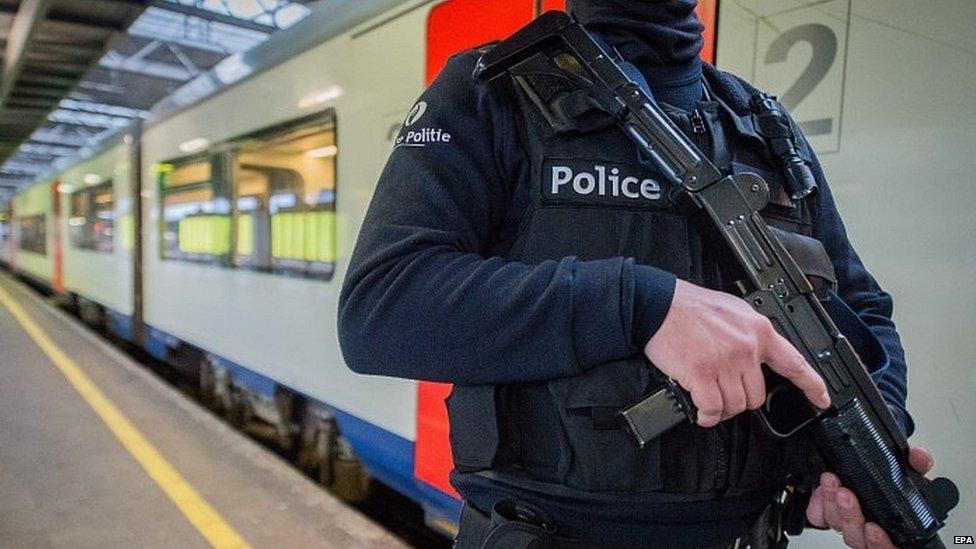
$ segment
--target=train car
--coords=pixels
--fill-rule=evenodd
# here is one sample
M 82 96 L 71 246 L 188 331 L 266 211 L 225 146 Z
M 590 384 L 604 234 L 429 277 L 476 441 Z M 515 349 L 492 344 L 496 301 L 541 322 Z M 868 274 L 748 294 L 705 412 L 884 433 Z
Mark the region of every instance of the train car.
M 198 382 L 203 398 L 239 425 L 261 426 L 338 494 L 352 501 L 365 497 L 373 477 L 422 504 L 430 525 L 450 533 L 460 505 L 446 478 L 451 467 L 444 400 L 450 386 L 354 375 L 341 362 L 335 324 L 338 291 L 367 205 L 394 138 L 412 103 L 454 52 L 506 36 L 544 10 L 562 8 L 561 0 L 337 1 L 252 51 L 226 60 L 158 106 L 142 128 L 130 129 L 86 160 L 19 195 L 12 203 L 10 263 L 20 272 L 76 297 L 112 330 Z M 961 195 L 965 170 L 959 164 L 976 145 L 976 120 L 965 93 L 975 85 L 974 38 L 966 33 L 965 0 L 954 0 L 934 11 L 905 3 L 897 14 L 876 0 L 855 11 L 852 0 L 783 6 L 781 0 L 701 1 L 698 10 L 707 27 L 704 57 L 779 94 L 804 127 L 824 163 L 855 243 L 883 284 L 895 293 L 912 367 L 912 404 L 923 440 L 938 448 L 953 448 L 952 429 L 938 429 L 937 420 L 975 413 L 962 368 L 948 368 L 937 377 L 924 375 L 926 362 L 954 365 L 976 352 L 964 328 L 976 294 L 957 292 L 954 284 L 931 284 L 930 277 L 965 281 L 972 254 L 946 255 L 945 249 L 965 250 L 974 224 Z M 928 82 L 953 82 L 933 101 L 926 101 Z M 951 452 L 943 458 L 954 475 L 968 470 Z M 946 30 L 946 40 L 929 38 L 931 28 Z M 906 75 L 899 59 L 908 60 L 918 74 Z M 918 182 L 940 182 L 924 189 Z
M 60 289 L 62 285 L 60 236 L 56 222 L 60 200 L 56 180 L 45 180 L 29 187 L 13 198 L 9 208 L 10 222 L 9 264 L 12 270 L 43 291 L 52 292 Z
M 9 202 L 0 202 L 0 267 L 10 269 L 10 257 L 12 248 L 11 237 L 11 215 Z
M 58 190 L 62 203 L 56 226 L 61 234 L 63 291 L 71 297 L 81 317 L 88 323 L 105 328 L 111 333 L 125 339 L 132 339 L 131 319 L 133 312 L 133 255 L 135 231 L 134 223 L 131 173 L 133 166 L 132 135 L 124 133 L 101 145 L 101 152 L 77 163 L 58 175 Z

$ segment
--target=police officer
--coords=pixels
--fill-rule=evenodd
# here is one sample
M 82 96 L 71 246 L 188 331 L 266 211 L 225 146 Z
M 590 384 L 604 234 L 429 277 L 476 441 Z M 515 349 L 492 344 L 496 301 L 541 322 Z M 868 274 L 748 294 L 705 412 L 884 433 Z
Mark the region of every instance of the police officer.
M 802 440 L 781 441 L 766 434 L 752 413 L 765 399 L 762 363 L 797 384 L 815 406 L 830 405 L 825 386 L 800 354 L 742 300 L 722 291 L 730 288 L 719 260 L 712 256 L 696 215 L 682 208 L 666 180 L 639 161 L 634 148 L 615 126 L 589 113 L 555 126 L 532 107 L 526 88 L 512 79 L 480 85 L 471 76 L 481 48 L 456 55 L 411 110 L 379 182 L 354 253 L 340 299 L 340 340 L 346 361 L 357 372 L 455 383 L 448 405 L 455 470 L 451 481 L 466 500 L 456 547 L 784 547 L 783 532 L 783 488 L 819 484 L 797 512 L 813 526 L 834 528 L 850 547 L 891 547 L 885 532 L 866 522 L 852 493 L 830 473 L 802 479 L 810 449 Z M 892 300 L 868 273 L 851 246 L 817 160 L 794 123 L 787 121 L 788 135 L 814 173 L 820 192 L 792 200 L 766 131 L 756 121 L 757 90 L 699 61 L 702 27 L 694 14 L 695 0 L 569 0 L 569 12 L 637 68 L 669 115 L 723 170 L 757 172 L 770 182 L 774 198 L 763 213 L 771 225 L 820 241 L 832 273 L 810 272 L 835 282 L 837 292 L 874 339 L 858 350 L 875 358 L 873 377 L 906 433 L 914 428 L 905 406 L 907 365 L 891 316 Z M 616 414 L 660 384 L 663 373 L 687 388 L 699 410 L 698 425 L 679 426 L 641 450 L 629 439 Z M 925 449 L 912 449 L 913 467 L 927 472 L 933 460 Z M 559 87 L 538 81 L 535 90 L 547 89 L 558 99 Z

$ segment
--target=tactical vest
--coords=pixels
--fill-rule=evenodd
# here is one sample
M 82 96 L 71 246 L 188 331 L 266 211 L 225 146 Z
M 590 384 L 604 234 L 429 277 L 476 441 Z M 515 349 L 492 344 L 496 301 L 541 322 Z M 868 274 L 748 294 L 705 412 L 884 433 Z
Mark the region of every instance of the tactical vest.
M 783 487 L 787 475 L 810 450 L 801 438 L 785 441 L 767 434 L 756 415 L 747 412 L 707 430 L 687 423 L 639 449 L 617 414 L 662 386 L 661 376 L 640 353 L 630 358 L 598 365 L 575 377 L 541 382 L 491 386 L 457 386 L 448 400 L 453 457 L 458 472 L 488 471 L 505 482 L 560 494 L 572 493 L 657 492 L 665 498 L 711 498 Z M 514 79 L 503 84 L 519 105 L 522 139 L 530 154 L 531 178 L 514 189 L 512 205 L 521 221 L 516 232 L 496 243 L 490 254 L 529 264 L 575 256 L 581 260 L 631 256 L 639 264 L 655 266 L 704 287 L 728 291 L 733 280 L 709 242 L 704 217 L 682 205 L 675 188 L 640 160 L 635 147 L 609 119 L 584 108 L 557 121 L 537 109 L 534 100 L 571 107 L 576 99 L 552 81 L 520 82 Z M 791 201 L 785 192 L 783 172 L 776 167 L 768 138 L 764 136 L 748 102 L 757 92 L 739 80 L 706 65 L 704 81 L 710 96 L 692 114 L 663 106 L 675 122 L 726 173 L 756 172 L 769 182 L 774 199 L 762 214 L 772 226 L 809 237 L 815 206 L 812 200 Z M 810 263 L 822 271 L 825 254 Z M 810 151 L 799 147 L 809 162 Z

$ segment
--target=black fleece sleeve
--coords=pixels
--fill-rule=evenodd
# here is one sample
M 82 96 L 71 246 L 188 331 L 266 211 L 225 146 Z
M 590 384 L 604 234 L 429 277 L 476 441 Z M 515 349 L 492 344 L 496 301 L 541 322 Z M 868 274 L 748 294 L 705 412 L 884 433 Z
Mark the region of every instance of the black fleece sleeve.
M 635 317 L 647 330 L 656 330 L 670 306 L 675 280 L 669 273 L 622 258 L 582 262 L 572 257 L 532 265 L 484 255 L 495 226 L 502 222 L 510 202 L 513 178 L 527 177 L 527 162 L 515 121 L 515 106 L 470 77 L 478 55 L 471 52 L 453 58 L 414 108 L 383 171 L 365 219 L 345 278 L 339 302 L 339 337 L 344 358 L 352 370 L 362 373 L 467 384 L 522 382 L 575 375 L 596 364 L 634 355 L 649 337 L 633 338 Z
M 873 276 L 869 273 L 851 244 L 829 188 L 823 171 L 814 154 L 810 151 L 810 155 L 814 160 L 812 168 L 819 185 L 819 193 L 816 199 L 816 218 L 814 222 L 814 236 L 823 243 L 833 263 L 838 281 L 838 294 L 870 329 L 887 353 L 889 360 L 887 367 L 873 373 L 872 377 L 903 430 L 909 436 L 914 430 L 914 423 L 906 408 L 907 392 L 907 365 L 901 341 L 892 318 L 893 312 L 893 301 L 891 296 L 883 290 Z M 809 152 L 809 144 L 803 143 Z

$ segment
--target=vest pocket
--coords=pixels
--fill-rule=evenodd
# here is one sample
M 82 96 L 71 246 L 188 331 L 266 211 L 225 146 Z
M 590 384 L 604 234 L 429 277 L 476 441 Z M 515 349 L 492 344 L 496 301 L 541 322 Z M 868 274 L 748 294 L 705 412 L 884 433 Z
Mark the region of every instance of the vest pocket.
M 733 174 L 753 173 L 760 176 L 770 187 L 770 199 L 768 204 L 761 212 L 767 224 L 784 231 L 806 235 L 810 234 L 812 230 L 810 215 L 805 200 L 795 203 L 789 198 L 784 190 L 785 183 L 781 174 L 776 170 L 744 164 L 734 161 L 731 165 Z
M 636 403 L 649 392 L 650 366 L 640 356 L 630 360 L 614 362 L 599 366 L 577 377 L 549 382 L 549 389 L 558 413 L 566 443 L 561 451 L 559 470 L 563 483 L 571 487 L 588 491 L 647 491 L 661 489 L 660 444 L 655 440 L 640 449 L 617 412 Z
M 450 441 L 455 468 L 459 473 L 484 470 L 492 467 L 499 445 L 499 435 L 496 414 L 495 385 L 479 385 L 477 386 L 455 386 L 446 401 L 452 427 L 450 431 Z M 464 426 L 461 430 L 452 426 Z

